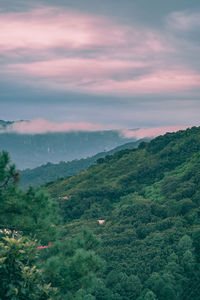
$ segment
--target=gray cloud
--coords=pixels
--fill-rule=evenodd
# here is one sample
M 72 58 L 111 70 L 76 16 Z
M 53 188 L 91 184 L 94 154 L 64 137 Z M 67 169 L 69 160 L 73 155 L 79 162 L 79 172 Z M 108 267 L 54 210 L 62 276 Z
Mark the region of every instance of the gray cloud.
M 200 11 L 200 1 L 193 0 L 189 2 L 185 0 L 174 1 L 146 0 L 118 0 L 101 1 L 93 0 L 75 0 L 71 1 L 61 0 L 54 1 L 50 0 L 38 1 L 14 1 L 8 0 L 1 5 L 1 9 L 7 12 L 26 11 L 39 5 L 59 6 L 96 16 L 107 16 L 117 24 L 132 26 L 138 33 L 145 28 L 152 30 L 160 39 L 166 49 L 162 51 L 148 51 L 148 47 L 144 42 L 145 38 L 136 40 L 136 44 L 132 41 L 124 46 L 96 46 L 92 48 L 76 49 L 54 48 L 42 50 L 35 49 L 33 53 L 21 48 L 7 51 L 0 56 L 1 71 L 0 78 L 0 119 L 26 119 L 45 118 L 54 121 L 88 121 L 93 123 L 97 122 L 115 126 L 119 125 L 128 127 L 170 125 L 198 124 L 200 109 L 200 91 L 198 85 L 177 91 L 167 88 L 159 93 L 139 95 L 133 92 L 131 96 L 126 94 L 126 87 L 120 98 L 118 94 L 113 95 L 104 93 L 100 95 L 75 90 L 71 91 L 59 89 L 59 85 L 52 91 L 51 87 L 56 80 L 60 85 L 59 78 L 48 79 L 38 78 L 26 73 L 18 73 L 17 65 L 44 61 L 49 58 L 76 58 L 93 59 L 105 56 L 110 59 L 130 60 L 134 57 L 147 65 L 139 68 L 120 67 L 110 74 L 110 78 L 119 84 L 129 80 L 141 79 L 148 75 L 155 74 L 160 70 L 166 71 L 166 69 L 173 70 L 174 66 L 180 66 L 185 68 L 185 74 L 192 72 L 192 76 L 200 73 L 199 53 L 200 49 L 198 18 L 194 18 Z M 87 82 L 78 82 L 76 86 L 89 87 L 94 86 L 99 79 L 91 77 Z M 16 66 L 16 72 L 6 73 L 1 72 L 8 64 Z M 136 50 L 139 44 L 145 50 L 145 55 Z M 185 86 L 190 79 L 185 78 Z M 178 76 L 184 71 L 182 67 Z M 100 78 L 103 87 L 105 82 Z M 185 27 L 180 24 L 185 21 Z M 63 77 L 64 82 L 66 78 L 66 73 Z M 157 74 L 158 78 L 163 75 Z

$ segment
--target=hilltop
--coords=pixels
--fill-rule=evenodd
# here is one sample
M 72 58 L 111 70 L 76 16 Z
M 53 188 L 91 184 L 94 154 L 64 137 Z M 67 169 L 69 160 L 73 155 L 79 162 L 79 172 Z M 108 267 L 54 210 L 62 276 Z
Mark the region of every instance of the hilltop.
M 69 237 L 77 234 L 82 226 L 87 226 L 102 238 L 102 245 L 99 249 L 99 255 L 108 262 L 102 278 L 102 284 L 92 293 L 98 299 L 135 299 L 139 300 L 154 299 L 164 300 L 169 299 L 192 299 L 199 300 L 199 289 L 200 263 L 199 259 L 200 237 L 200 128 L 194 127 L 189 129 L 175 133 L 168 133 L 163 136 L 159 136 L 150 142 L 142 142 L 137 149 L 130 149 L 122 150 L 97 160 L 97 164 L 82 172 L 78 175 L 67 179 L 60 179 L 46 186 L 52 197 L 59 202 L 65 225 L 65 232 Z M 102 225 L 97 224 L 99 219 L 106 220 Z

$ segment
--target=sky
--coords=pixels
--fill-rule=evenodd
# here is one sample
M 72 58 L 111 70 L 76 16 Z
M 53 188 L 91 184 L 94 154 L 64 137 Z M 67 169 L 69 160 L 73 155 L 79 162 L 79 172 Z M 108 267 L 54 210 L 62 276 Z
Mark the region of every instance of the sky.
M 175 127 L 199 125 L 200 105 L 200 0 L 171 0 L 165 1 L 153 0 L 47 0 L 40 1 L 36 0 L 0 0 L 0 119 L 7 120 L 32 120 L 32 124 L 39 126 L 46 124 L 58 124 L 58 129 L 63 123 L 63 128 L 86 128 L 90 130 L 106 128 L 152 128 Z

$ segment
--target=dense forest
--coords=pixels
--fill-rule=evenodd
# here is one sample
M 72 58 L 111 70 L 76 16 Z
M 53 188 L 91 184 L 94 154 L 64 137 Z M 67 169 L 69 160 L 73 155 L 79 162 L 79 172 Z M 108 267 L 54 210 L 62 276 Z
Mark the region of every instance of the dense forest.
M 10 164 L 8 154 L 4 152 L 0 154 L 0 265 L 0 299 L 5 300 L 22 300 L 69 299 L 91 299 L 90 291 L 97 280 L 99 271 L 103 270 L 104 262 L 95 252 L 100 240 L 85 228 L 74 238 L 67 237 L 62 230 L 62 221 L 59 215 L 58 206 L 55 201 L 52 201 L 44 190 L 31 187 L 25 191 L 20 190 L 17 185 L 19 174 L 16 170 L 14 165 Z
M 199 254 L 200 242 L 200 128 L 194 128 L 160 136 L 148 143 L 142 142 L 137 149 L 122 150 L 111 156 L 107 156 L 98 160 L 96 165 L 74 177 L 49 184 L 47 188 L 53 198 L 58 199 L 65 225 L 65 231 L 68 236 L 74 236 L 79 233 L 81 226 L 88 226 L 97 235 L 101 237 L 102 243 L 97 252 L 106 262 L 106 267 L 102 275 L 101 281 L 92 294 L 96 299 L 135 299 L 140 300 L 154 299 L 165 300 L 177 299 L 181 300 L 188 299 L 200 300 L 200 258 Z M 106 220 L 101 226 L 96 222 L 100 219 Z
M 160 136 L 150 142 L 141 142 L 137 149 L 125 149 L 98 159 L 95 165 L 75 176 L 46 184 L 46 190 L 31 187 L 24 191 L 19 188 L 17 183 L 19 175 L 9 161 L 7 153 L 2 153 L 0 159 L 0 202 L 1 208 L 0 279 L 0 299 L 72 299 L 95 300 L 200 300 L 200 164 L 200 128 L 193 128 Z

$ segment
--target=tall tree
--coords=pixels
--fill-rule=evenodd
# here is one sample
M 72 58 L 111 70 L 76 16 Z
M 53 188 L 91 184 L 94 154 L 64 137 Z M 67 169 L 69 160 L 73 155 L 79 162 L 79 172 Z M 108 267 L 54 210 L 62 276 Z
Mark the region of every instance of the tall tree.
M 9 154 L 3 151 L 0 155 L 0 209 L 1 213 L 0 218 L 0 229 L 7 229 L 19 231 L 24 235 L 34 237 L 43 243 L 48 243 L 55 239 L 58 232 L 58 226 L 59 220 L 56 202 L 53 202 L 45 191 L 41 189 L 35 189 L 31 187 L 26 191 L 22 191 L 17 185 L 19 174 L 16 170 L 14 165 L 10 164 Z

